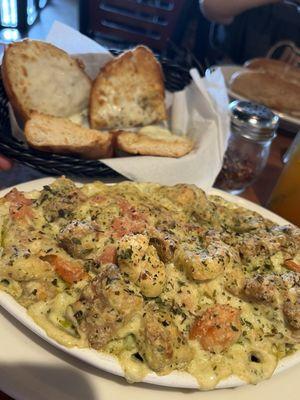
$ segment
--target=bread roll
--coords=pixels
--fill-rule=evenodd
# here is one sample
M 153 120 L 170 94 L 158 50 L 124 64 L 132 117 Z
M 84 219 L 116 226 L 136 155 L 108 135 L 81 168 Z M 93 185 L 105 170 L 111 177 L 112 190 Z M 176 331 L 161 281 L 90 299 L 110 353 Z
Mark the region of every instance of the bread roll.
M 263 104 L 268 107 L 277 111 L 291 115 L 291 116 L 300 117 L 300 86 L 292 82 L 282 79 L 278 76 L 274 77 L 273 75 L 264 72 L 248 71 L 245 71 L 234 74 L 230 83 L 230 87 L 233 92 L 247 99 Z
M 30 146 L 42 151 L 63 154 L 75 154 L 88 159 L 96 159 L 112 157 L 112 134 L 106 132 L 102 132 L 86 128 L 76 124 L 64 118 L 56 117 L 40 114 L 35 112 L 31 114 L 31 118 L 25 123 L 25 136 Z
M 176 158 L 181 157 L 189 153 L 193 147 L 192 141 L 186 138 L 173 135 L 168 131 L 164 129 L 153 127 L 145 127 L 139 133 L 129 132 L 119 132 L 116 138 L 116 145 L 118 149 L 131 154 L 135 154 L 153 156 L 157 156 L 172 157 Z
M 245 63 L 245 67 L 252 70 L 265 72 L 285 80 L 296 83 L 296 84 L 300 85 L 300 68 L 290 65 L 280 60 L 271 59 L 263 58 L 256 58 Z
M 90 123 L 92 128 L 99 129 L 122 129 L 131 127 L 148 125 L 152 123 L 167 119 L 164 97 L 165 96 L 163 78 L 161 67 L 155 58 L 151 50 L 143 46 L 139 46 L 131 51 L 127 51 L 104 66 L 95 81 L 92 88 L 90 102 Z
M 89 98 L 91 86 L 91 81 L 82 68 L 81 64 L 71 57 L 64 51 L 48 43 L 37 41 L 26 40 L 10 44 L 5 52 L 2 65 L 2 74 L 4 86 L 11 104 L 16 114 L 23 122 L 29 119 L 33 111 L 60 117 L 67 117 L 80 112 L 88 107 Z

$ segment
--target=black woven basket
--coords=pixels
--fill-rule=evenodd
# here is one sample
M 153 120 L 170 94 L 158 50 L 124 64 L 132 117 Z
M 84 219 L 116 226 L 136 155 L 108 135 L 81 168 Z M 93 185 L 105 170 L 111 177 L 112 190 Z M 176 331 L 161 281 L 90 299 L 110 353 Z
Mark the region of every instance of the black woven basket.
M 0 153 L 14 160 L 40 171 L 45 174 L 50 175 L 62 175 L 94 178 L 115 177 L 120 176 L 118 173 L 99 161 L 87 160 L 74 156 L 67 156 L 43 152 L 29 148 L 12 136 L 9 117 L 8 100 L 1 78 L 0 80 Z M 162 65 L 165 77 L 165 83 L 167 90 L 174 92 L 183 89 L 190 81 L 189 69 L 167 60 L 161 60 Z

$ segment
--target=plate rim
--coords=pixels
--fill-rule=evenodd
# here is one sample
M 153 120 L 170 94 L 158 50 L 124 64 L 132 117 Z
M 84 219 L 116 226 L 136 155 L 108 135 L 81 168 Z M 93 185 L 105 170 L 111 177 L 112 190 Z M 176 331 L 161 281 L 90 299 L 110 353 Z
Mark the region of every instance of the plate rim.
M 37 325 L 27 312 L 26 308 L 22 306 L 11 296 L 4 292 L 0 291 L 0 306 L 32 332 L 56 348 L 66 353 L 99 369 L 125 378 L 123 370 L 116 357 L 87 348 L 69 348 L 60 344 L 48 336 L 44 329 Z M 195 389 L 202 390 L 195 378 L 187 372 L 178 371 L 174 371 L 169 374 L 164 376 L 160 376 L 153 372 L 149 373 L 141 382 L 158 386 L 162 386 L 174 388 Z M 206 191 L 209 195 L 217 195 L 222 197 L 239 205 L 260 213 L 265 217 L 268 218 L 281 225 L 290 224 L 287 220 L 256 204 L 246 199 L 230 194 L 218 189 L 212 188 Z M 12 189 L 16 188 L 23 191 L 40 190 L 43 186 L 52 182 L 57 178 L 51 177 L 47 177 L 30 181 L 16 185 L 0 190 L 0 198 Z M 296 353 L 281 360 L 280 360 L 272 376 L 291 368 L 300 362 L 300 350 Z M 214 389 L 221 389 L 238 387 L 248 384 L 236 376 L 230 376 L 227 379 L 220 381 Z M 80 180 L 75 180 L 75 183 L 80 184 Z

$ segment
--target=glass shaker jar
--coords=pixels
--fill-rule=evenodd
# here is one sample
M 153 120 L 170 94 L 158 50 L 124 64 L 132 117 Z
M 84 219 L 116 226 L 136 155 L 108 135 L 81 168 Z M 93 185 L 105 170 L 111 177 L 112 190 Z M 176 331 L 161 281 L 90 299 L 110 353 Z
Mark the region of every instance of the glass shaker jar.
M 229 106 L 231 117 L 231 133 L 229 140 L 228 147 L 224 157 L 222 169 L 217 178 L 214 186 L 228 192 L 235 194 L 239 194 L 247 187 L 253 183 L 262 171 L 266 164 L 269 156 L 270 148 L 272 141 L 276 136 L 276 132 L 279 121 L 279 117 L 266 107 L 255 103 L 244 101 L 234 101 Z

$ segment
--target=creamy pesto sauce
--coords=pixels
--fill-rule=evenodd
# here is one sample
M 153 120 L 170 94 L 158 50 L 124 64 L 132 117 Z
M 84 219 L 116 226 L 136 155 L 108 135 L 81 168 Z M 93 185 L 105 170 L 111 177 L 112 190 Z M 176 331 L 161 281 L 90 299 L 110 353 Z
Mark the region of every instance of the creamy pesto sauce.
M 134 359 L 131 351 L 128 351 L 124 350 L 124 351 L 120 353 L 117 359 L 118 359 L 123 369 L 126 380 L 130 383 L 141 382 L 151 371 L 147 366 L 146 364 L 140 361 Z
M 88 347 L 88 343 L 86 339 L 83 335 L 77 338 L 70 335 L 62 328 L 59 329 L 56 324 L 53 324 L 53 320 L 51 321 L 48 317 L 48 311 L 51 310 L 51 305 L 44 302 L 40 302 L 32 305 L 28 308 L 28 313 L 38 325 L 44 329 L 48 336 L 55 340 L 59 343 L 69 348 L 73 347 L 77 347 L 81 348 Z
M 164 303 L 171 310 L 170 314 L 177 329 L 187 337 L 195 318 L 203 313 L 214 304 L 229 305 L 240 311 L 241 327 L 241 335 L 237 341 L 226 350 L 220 353 L 205 351 L 197 340 L 187 340 L 188 346 L 194 353 L 192 360 L 177 366 L 180 371 L 186 371 L 196 378 L 201 388 L 212 389 L 222 380 L 232 375 L 237 376 L 246 382 L 254 384 L 271 376 L 279 359 L 288 355 L 286 343 L 291 344 L 291 352 L 299 349 L 295 338 L 286 325 L 283 313 L 280 308 L 248 301 L 242 296 L 235 296 L 226 289 L 226 281 L 223 273 L 209 281 L 197 282 L 188 278 L 185 269 L 177 266 L 172 262 L 165 262 L 165 268 L 168 279 L 161 294 L 155 301 Z M 48 336 L 67 347 L 90 347 L 85 333 L 72 324 L 66 311 L 72 304 L 79 300 L 83 290 L 90 280 L 97 276 L 97 271 L 89 271 L 89 277 L 74 285 L 64 284 L 60 286 L 55 272 L 51 269 L 38 269 L 43 267 L 41 260 L 36 264 L 36 254 L 43 259 L 48 252 L 66 256 L 69 261 L 73 258 L 54 242 L 66 223 L 61 217 L 49 224 L 45 219 L 40 207 L 35 209 L 35 218 L 22 230 L 21 226 L 11 224 L 5 233 L 5 220 L 8 216 L 9 210 L 7 204 L 0 205 L 0 289 L 9 293 L 18 300 L 21 295 L 26 296 L 25 289 L 31 288 L 26 282 L 40 281 L 56 288 L 57 292 L 51 300 L 37 301 L 28 307 L 28 312 L 35 322 L 45 330 Z M 111 228 L 113 219 L 119 216 L 119 207 L 112 201 L 115 197 L 125 199 L 135 206 L 145 206 L 146 201 L 153 201 L 159 207 L 158 216 L 163 209 L 167 216 L 174 214 L 181 221 L 188 223 L 194 218 L 193 213 L 184 215 L 182 203 L 174 203 L 172 197 L 159 192 L 160 185 L 123 183 L 110 188 L 101 183 L 83 185 L 82 192 L 89 200 L 79 205 L 74 212 L 74 219 L 97 223 L 101 232 Z M 139 382 L 151 371 L 146 362 L 139 361 L 134 356 L 139 350 L 136 338 L 140 335 L 142 327 L 142 312 L 138 311 L 125 325 L 120 327 L 106 347 L 106 352 L 117 357 L 129 382 Z M 283 266 L 284 254 L 279 251 L 270 257 L 270 264 L 273 272 L 278 275 L 287 271 Z M 17 236 L 18 248 L 11 250 L 12 254 L 5 254 L 5 247 L 1 247 L 5 234 L 9 248 Z M 91 214 L 91 208 L 97 209 L 97 201 L 101 202 L 102 197 L 106 198 L 105 213 Z M 241 265 L 236 277 L 249 273 L 253 265 Z M 23 249 L 22 235 L 27 235 L 27 230 L 33 238 Z M 101 236 L 93 247 L 102 250 L 105 242 Z M 236 206 L 218 199 L 216 203 L 237 210 Z M 34 200 L 39 200 L 39 192 L 33 192 L 25 197 Z M 230 260 L 227 273 L 232 277 L 236 273 Z M 171 227 L 181 240 L 190 234 L 178 231 Z M 171 372 L 172 366 L 156 372 L 161 375 Z M 18 256 L 19 249 L 27 256 L 23 259 Z M 81 266 L 86 260 L 76 260 Z M 92 198 L 97 195 L 101 196 L 93 202 Z M 36 288 L 32 284 L 32 291 Z

